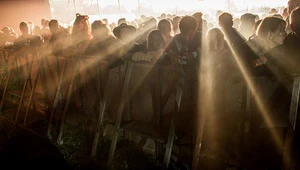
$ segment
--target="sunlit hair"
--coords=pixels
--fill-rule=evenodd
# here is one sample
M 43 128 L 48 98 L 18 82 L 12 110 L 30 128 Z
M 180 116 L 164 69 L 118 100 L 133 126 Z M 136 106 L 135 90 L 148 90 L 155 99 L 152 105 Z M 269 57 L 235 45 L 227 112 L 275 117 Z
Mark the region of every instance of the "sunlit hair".
M 295 8 L 291 13 L 290 18 L 290 24 L 294 23 L 295 24 L 300 24 L 300 17 L 299 19 L 300 15 L 300 7 Z
M 80 41 L 89 39 L 90 35 L 90 30 L 89 17 L 86 15 L 84 15 L 76 14 L 76 18 L 73 25 L 72 32 L 72 36 L 75 41 Z
M 197 12 L 192 15 L 197 21 L 198 19 L 201 20 L 202 19 L 202 15 L 204 15 L 200 12 Z
M 14 31 L 10 31 L 12 30 L 7 26 L 6 26 L 0 30 L 4 33 L 9 33 Z
M 30 34 L 30 30 L 29 26 L 27 22 L 22 22 L 19 24 L 19 28 L 22 33 L 23 34 L 27 34 L 25 35 Z
M 274 14 L 273 14 L 269 16 L 277 17 L 283 19 L 283 16 L 280 14 L 276 14 L 278 13 Z
M 175 35 L 178 31 L 179 25 L 179 23 L 181 19 L 181 17 L 177 16 L 176 16 L 172 19 L 173 28 Z
M 191 30 L 196 30 L 197 26 L 198 26 L 197 22 L 195 18 L 191 16 L 184 16 L 180 21 L 179 26 L 180 32 L 184 34 L 188 33 Z
M 121 18 L 119 19 L 118 20 L 118 26 L 120 26 L 122 24 L 127 24 L 126 18 Z
M 267 17 L 263 19 L 259 25 L 256 32 L 257 38 L 257 43 L 259 43 L 262 48 L 262 50 L 266 51 L 275 46 L 280 45 L 278 44 L 273 44 L 275 43 L 273 37 L 273 35 L 278 34 L 276 35 L 282 34 L 282 31 L 279 32 L 281 33 L 276 33 L 277 30 L 281 28 L 284 32 L 284 35 L 286 35 L 285 30 L 286 26 L 286 22 L 284 20 L 277 17 Z
M 58 20 L 53 19 L 49 21 L 49 27 L 53 26 L 58 27 L 59 23 L 58 25 Z
M 163 49 L 166 45 L 165 41 L 160 31 L 158 30 L 154 30 L 150 32 L 147 39 L 147 49 L 150 51 L 157 51 Z
M 256 34 L 257 30 L 259 26 L 262 21 L 262 19 L 261 19 L 257 21 L 256 21 L 253 27 L 253 34 Z
M 94 37 L 95 38 L 99 38 L 104 39 L 108 37 L 108 36 L 112 36 L 112 35 L 111 31 L 107 24 L 101 21 L 101 20 L 97 20 L 93 22 L 91 26 L 92 30 L 92 34 Z
M 173 27 L 172 23 L 168 20 L 166 19 L 161 19 L 163 20 L 159 21 L 158 26 L 158 30 L 160 30 L 162 34 L 167 35 L 172 35 Z
M 53 19 L 54 20 L 50 20 L 49 24 L 49 28 L 51 32 L 51 33 L 55 33 L 58 29 L 59 28 L 59 24 L 57 20 Z
M 157 28 L 157 22 L 156 18 L 152 17 L 150 19 L 144 22 L 144 29 L 149 31 L 153 30 Z
M 208 49 L 211 51 L 217 51 L 223 49 L 223 44 L 220 43 L 224 42 L 224 35 L 222 31 L 218 28 L 213 28 L 209 30 L 207 34 Z
M 258 27 L 256 34 L 262 39 L 267 39 L 269 35 L 269 33 L 273 33 L 281 26 L 287 27 L 286 26 L 286 22 L 282 19 L 277 17 L 273 17 L 273 16 L 271 17 L 267 17 L 262 20 Z
M 134 26 L 137 30 L 139 27 L 136 21 L 132 21 L 128 24 Z
M 226 12 L 223 12 L 219 17 L 218 19 L 219 23 L 220 26 L 223 27 L 232 27 L 233 25 L 233 18 L 231 14 Z
M 158 26 L 157 25 L 157 19 L 153 17 L 151 17 L 148 22 L 149 26 L 154 27 Z
M 288 14 L 291 14 L 292 11 L 299 6 L 300 6 L 300 0 L 289 0 L 288 3 L 288 7 L 287 8 Z
M 178 26 L 181 19 L 181 17 L 180 16 L 176 16 L 172 19 L 173 23 L 173 27 L 174 26 Z M 177 24 L 178 25 L 176 25 L 176 24 Z

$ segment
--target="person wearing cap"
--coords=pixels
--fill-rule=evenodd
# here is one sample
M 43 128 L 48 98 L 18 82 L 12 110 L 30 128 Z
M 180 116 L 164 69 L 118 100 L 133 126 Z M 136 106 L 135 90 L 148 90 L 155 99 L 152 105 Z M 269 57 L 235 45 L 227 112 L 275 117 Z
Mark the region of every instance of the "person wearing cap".
M 136 42 L 136 29 L 134 26 L 123 23 L 124 24 L 122 24 L 114 29 L 113 32 L 118 41 L 118 45 L 117 48 L 119 52 L 118 57 L 119 55 L 119 59 L 113 63 L 112 63 L 111 67 L 114 67 L 119 65 L 123 63 L 123 60 L 131 60 L 131 56 L 135 53 L 137 52 L 144 51 L 145 50 L 144 46 L 141 45 Z

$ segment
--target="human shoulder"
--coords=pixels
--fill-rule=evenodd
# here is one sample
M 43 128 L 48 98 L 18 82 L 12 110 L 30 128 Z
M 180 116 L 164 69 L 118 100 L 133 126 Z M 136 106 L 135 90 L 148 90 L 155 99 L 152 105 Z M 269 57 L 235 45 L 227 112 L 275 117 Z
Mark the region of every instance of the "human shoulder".
M 300 37 L 293 32 L 289 33 L 288 35 L 284 40 L 283 44 L 290 44 L 299 43 L 300 41 Z

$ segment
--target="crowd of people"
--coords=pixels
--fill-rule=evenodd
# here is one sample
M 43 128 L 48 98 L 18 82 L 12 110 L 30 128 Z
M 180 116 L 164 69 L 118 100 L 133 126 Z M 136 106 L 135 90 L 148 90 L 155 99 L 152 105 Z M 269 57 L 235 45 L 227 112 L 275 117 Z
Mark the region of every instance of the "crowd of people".
M 159 17 L 147 17 L 143 15 L 134 21 L 128 21 L 124 18 L 119 19 L 118 23 L 108 23 L 107 19 L 99 20 L 89 23 L 89 16 L 78 14 L 72 28 L 63 28 L 56 19 L 47 20 L 42 18 L 40 27 L 37 23 L 21 22 L 19 28 L 22 34 L 18 35 L 11 27 L 4 27 L 0 32 L 0 47 L 16 46 L 20 48 L 25 45 L 48 46 L 53 56 L 76 56 L 87 55 L 94 56 L 101 60 L 107 61 L 109 69 L 121 65 L 126 61 L 140 61 L 156 63 L 183 69 L 186 75 L 190 75 L 189 81 L 196 83 L 200 75 L 210 72 L 210 87 L 214 92 L 212 99 L 215 114 L 222 117 L 220 113 L 225 111 L 226 105 L 225 99 L 222 95 L 226 90 L 225 82 L 232 79 L 231 83 L 247 80 L 247 78 L 264 77 L 265 79 L 258 81 L 255 92 L 262 98 L 268 111 L 268 116 L 273 124 L 266 124 L 258 105 L 257 113 L 254 117 L 252 128 L 256 130 L 256 137 L 263 141 L 256 140 L 257 143 L 261 143 L 257 149 L 261 150 L 263 145 L 266 149 L 268 154 L 273 156 L 264 158 L 274 169 L 278 169 L 277 164 L 280 158 L 276 157 L 278 150 L 271 147 L 267 141 L 274 141 L 267 136 L 263 136 L 264 131 L 259 129 L 268 127 L 280 133 L 283 142 L 286 130 L 291 127 L 288 120 L 293 77 L 299 73 L 300 54 L 298 50 L 300 46 L 300 0 L 289 0 L 283 14 L 279 14 L 275 9 L 263 17 L 250 13 L 245 13 L 238 18 L 227 12 L 219 11 L 215 20 L 207 16 L 205 20 L 200 11 L 191 15 L 181 16 L 163 14 Z M 197 108 L 197 98 L 192 98 L 191 107 Z

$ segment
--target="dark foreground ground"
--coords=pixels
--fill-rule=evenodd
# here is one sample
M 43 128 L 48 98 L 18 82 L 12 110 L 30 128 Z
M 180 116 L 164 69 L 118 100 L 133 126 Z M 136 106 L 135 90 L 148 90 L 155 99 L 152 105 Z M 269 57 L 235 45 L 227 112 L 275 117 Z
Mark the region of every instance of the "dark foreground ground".
M 109 151 L 110 141 L 105 139 L 100 139 L 98 150 L 97 160 L 91 160 L 89 154 L 90 153 L 89 144 L 92 139 L 83 124 L 75 126 L 68 124 L 67 123 L 64 135 L 64 140 L 63 144 L 59 145 L 54 141 L 45 138 L 42 133 L 46 131 L 46 123 L 44 120 L 40 120 L 29 125 L 25 128 L 15 124 L 12 121 L 0 116 L 0 154 L 1 166 L 12 168 L 45 169 L 96 169 L 107 169 L 106 160 Z M 120 141 L 118 144 L 118 149 L 116 153 L 116 159 L 111 167 L 114 169 L 161 169 L 161 164 L 160 159 L 145 153 L 136 145 L 128 141 Z M 190 169 L 187 165 L 176 163 L 172 161 L 169 169 Z

